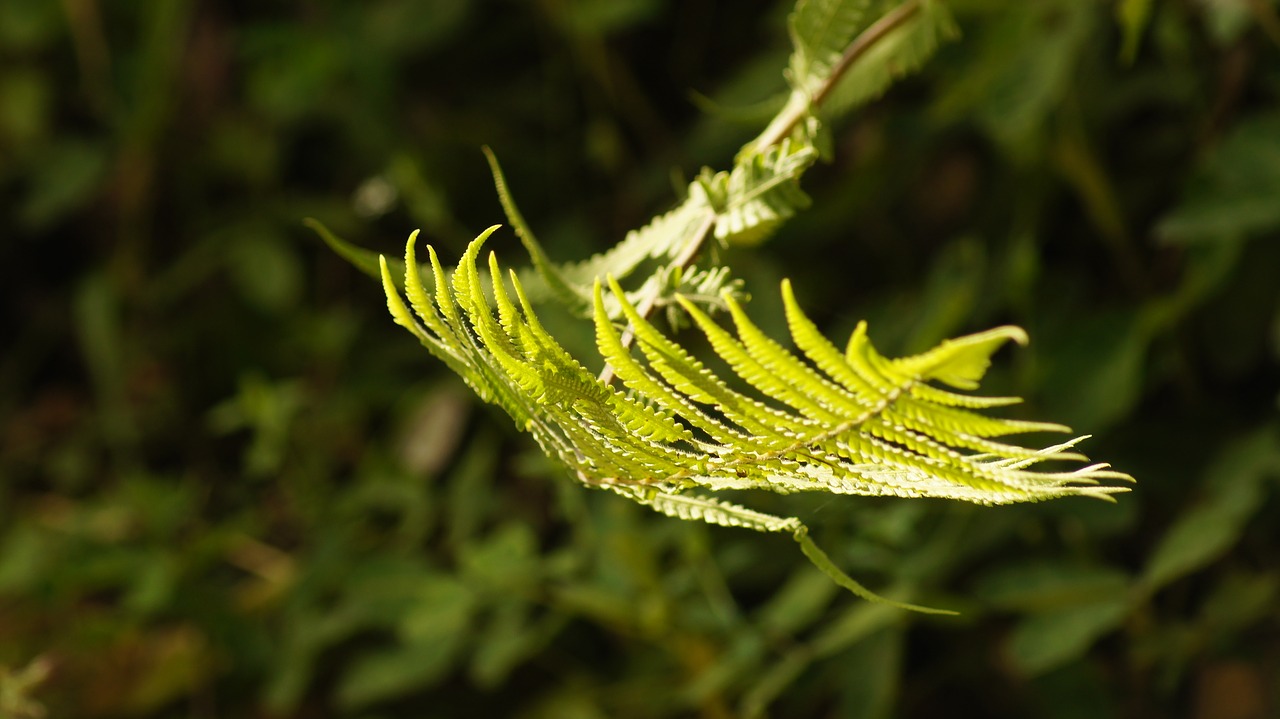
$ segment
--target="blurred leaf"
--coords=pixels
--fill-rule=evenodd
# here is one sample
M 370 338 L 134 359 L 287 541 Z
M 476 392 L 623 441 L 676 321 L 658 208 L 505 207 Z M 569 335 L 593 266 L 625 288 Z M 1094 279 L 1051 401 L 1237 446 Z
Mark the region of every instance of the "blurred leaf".
M 397 627 L 398 644 L 363 653 L 343 675 L 336 689 L 336 699 L 344 707 L 359 707 L 434 683 L 450 670 L 471 632 L 471 618 L 477 609 L 476 595 L 465 585 L 447 574 L 421 571 L 410 566 L 387 565 L 369 576 L 366 586 L 352 585 L 348 606 L 352 609 L 351 617 Z
M 1123 715 L 1112 695 L 1114 681 L 1109 670 L 1094 663 L 1080 662 L 1036 678 L 1030 687 L 1036 694 L 1035 709 L 1029 714 L 1046 719 L 1116 719 Z
M 45 577 L 50 567 L 58 558 L 58 541 L 29 522 L 12 522 L 6 527 L 0 547 L 0 595 L 14 596 L 26 593 Z
M 1033 614 L 1022 619 L 1009 638 L 1007 648 L 1009 660 L 1019 672 L 1032 676 L 1046 672 L 1082 656 L 1096 640 L 1116 628 L 1129 613 L 1127 598 L 1119 597 Z
M 196 483 L 169 476 L 138 473 L 126 477 L 114 498 L 115 502 L 126 507 L 134 513 L 140 531 L 150 538 L 165 540 L 173 537 L 189 527 L 190 518 L 198 512 L 201 491 Z
M 319 98 L 329 90 L 349 59 L 346 52 L 348 45 L 324 34 L 304 31 L 284 25 L 279 26 L 259 25 L 242 42 L 249 70 L 247 93 L 252 106 L 278 122 L 287 123 L 297 121 L 310 112 Z
M 98 400 L 103 435 L 115 444 L 133 441 L 137 430 L 130 409 L 126 402 L 126 362 L 124 340 L 117 289 L 106 275 L 97 274 L 86 279 L 77 292 L 75 306 L 79 345 L 93 381 Z
M 574 1 L 553 6 L 558 8 L 557 12 L 562 14 L 560 20 L 573 29 L 575 33 L 588 36 L 602 35 L 632 27 L 652 17 L 658 10 L 658 3 L 654 0 L 572 0 Z
M 452 203 L 444 183 L 429 174 L 413 155 L 405 153 L 394 156 L 385 171 L 385 176 L 403 202 L 405 209 L 410 213 L 414 226 L 427 228 L 428 233 L 434 235 L 447 234 L 460 245 L 470 238 L 470 234 L 455 217 L 451 208 Z
M 236 231 L 226 250 L 229 267 L 233 280 L 247 301 L 259 309 L 270 313 L 279 314 L 287 311 L 295 306 L 300 298 L 302 289 L 302 269 L 297 256 L 285 243 L 272 233 L 248 228 Z
M 1140 324 L 1154 331 L 1166 331 L 1178 327 L 1192 311 L 1211 300 L 1223 289 L 1223 285 L 1239 273 L 1239 266 L 1247 244 L 1238 240 L 1193 245 L 1186 248 L 1187 268 L 1175 292 L 1147 301 L 1143 308 L 1143 318 Z M 1234 316 L 1214 330 L 1226 329 L 1247 318 L 1252 308 L 1242 308 L 1238 316 Z M 1231 352 L 1236 348 L 1226 341 L 1218 340 L 1208 350 L 1212 352 Z
M 1217 241 L 1261 234 L 1280 228 L 1280 163 L 1280 115 L 1269 113 L 1253 116 L 1241 121 L 1200 163 L 1187 185 L 1182 203 L 1159 223 L 1158 231 L 1164 239 L 1179 242 Z
M 35 70 L 15 68 L 0 74 L 0 148 L 9 143 L 18 149 L 38 141 L 48 130 L 51 101 L 50 82 L 44 74 Z
M 512 522 L 499 527 L 484 539 L 475 541 L 462 549 L 460 562 L 465 576 L 479 586 L 505 591 L 518 590 L 534 578 L 538 570 L 537 542 L 530 527 L 526 523 Z
M 757 677 L 743 697 L 741 704 L 742 717 L 753 718 L 762 716 L 769 705 L 808 668 L 811 658 L 804 652 L 792 652 L 785 655 Z
M 877 632 L 859 645 L 857 650 L 838 657 L 840 697 L 842 716 L 863 719 L 882 719 L 899 715 L 895 706 L 904 690 L 903 664 L 907 651 L 905 630 L 894 627 Z
M 446 521 L 449 545 L 460 549 L 468 544 L 494 504 L 492 485 L 499 458 L 498 454 L 499 440 L 490 432 L 480 431 L 471 441 L 454 464 L 448 479 L 448 491 Z
M 212 408 L 208 414 L 208 422 L 213 431 L 227 433 L 250 428 L 254 433 L 252 442 L 245 451 L 244 462 L 246 471 L 252 476 L 263 476 L 276 472 L 285 461 L 292 425 L 303 405 L 304 395 L 301 385 L 295 380 L 271 381 L 256 373 L 250 373 L 240 378 L 237 395 Z
M 521 719 L 611 719 L 612 715 L 601 707 L 589 688 L 574 682 L 570 682 L 565 685 L 551 688 L 544 696 L 539 698 L 533 706 L 517 715 Z
M 141 615 L 160 613 L 172 602 L 178 582 L 180 571 L 177 558 L 170 553 L 159 549 L 148 551 L 139 551 L 134 554 L 139 566 L 128 573 L 128 589 L 122 603 L 125 607 Z
M 456 385 L 450 384 L 435 389 L 423 396 L 414 409 L 405 419 L 399 431 L 398 454 L 405 467 L 417 477 L 431 477 L 442 470 L 457 450 L 467 423 L 471 408 L 469 398 L 458 389 Z
M 33 660 L 23 668 L 15 671 L 0 664 L 0 717 L 7 719 L 42 719 L 46 714 L 45 708 L 33 695 L 40 690 L 40 685 L 48 678 L 53 664 L 48 658 L 42 657 Z
M 1137 55 L 1143 34 L 1150 20 L 1155 0 L 1118 0 L 1116 9 L 1117 19 L 1123 32 L 1124 37 L 1123 46 L 1120 54 L 1123 61 L 1127 64 L 1132 64 Z
M 716 662 L 707 667 L 699 674 L 689 678 L 682 689 L 683 697 L 687 703 L 705 704 L 711 697 L 724 693 L 737 681 L 746 676 L 754 676 L 767 652 L 764 640 L 755 632 L 739 630 L 728 640 L 728 644 L 722 648 Z
M 415 0 L 380 0 L 368 4 L 368 10 L 362 14 L 369 46 L 385 50 L 392 54 L 429 51 L 459 32 L 472 6 L 470 0 L 435 0 L 426 4 Z
M 932 347 L 942 340 L 960 333 L 974 318 L 975 307 L 987 289 L 986 262 L 982 245 L 976 238 L 967 237 L 954 240 L 940 250 L 924 282 L 922 295 L 917 304 L 916 320 L 908 338 L 900 349 L 905 352 L 920 352 Z
M 1130 577 L 1120 569 L 1045 561 L 1001 566 L 981 576 L 974 592 L 989 604 L 1004 609 L 1033 612 L 1051 611 L 1123 595 L 1129 586 Z
M 1280 591 L 1280 575 L 1272 572 L 1253 574 L 1231 573 L 1219 582 L 1202 606 L 1201 619 L 1205 630 L 1220 641 L 1227 641 L 1226 632 L 1243 629 L 1274 613 Z
M 40 0 L 6 0 L 0 3 L 0 48 L 16 51 L 34 51 L 49 43 L 58 32 L 63 22 L 58 4 Z
M 811 643 L 817 656 L 830 656 L 855 644 L 884 626 L 901 621 L 901 613 L 891 607 L 877 604 L 855 604 L 848 607 L 844 612 L 828 623 L 815 636 Z
M 788 581 L 780 587 L 760 610 L 755 619 L 757 629 L 767 633 L 792 634 L 807 627 L 816 620 L 835 596 L 838 587 L 823 575 L 812 571 L 807 567 L 803 567 L 794 572 Z
M 1090 4 L 1072 0 L 1044 0 L 1040 2 L 1001 4 L 1001 11 L 988 17 L 976 39 L 977 55 L 942 93 L 934 111 L 947 118 L 963 115 L 973 115 L 1015 159 L 1026 160 L 1043 144 L 1048 117 L 1066 93 L 1081 50 L 1093 27 L 1094 21 Z
M 1210 35 L 1217 44 L 1224 46 L 1235 44 L 1252 23 L 1252 14 L 1261 3 L 1245 2 L 1226 2 L 1215 0 L 1197 0 L 1196 4 L 1203 14 Z
M 31 229 L 43 229 L 69 214 L 87 202 L 100 185 L 106 172 L 108 161 L 107 154 L 102 147 L 92 142 L 74 139 L 62 139 L 34 158 L 36 167 L 31 176 L 28 193 L 18 215 L 21 223 Z
M 1040 333 L 1040 354 L 1046 366 L 1045 376 L 1041 380 L 1045 395 L 1045 410 L 1069 426 L 1100 432 L 1129 414 L 1144 391 L 1144 365 L 1150 340 L 1148 329 L 1139 315 L 1130 311 L 1104 311 L 1092 315 L 1072 316 L 1063 327 Z
M 402 617 L 396 618 L 400 626 L 400 635 L 408 644 L 436 644 L 453 646 L 468 630 L 470 619 L 477 608 L 477 597 L 469 587 L 454 577 L 443 574 L 431 574 L 415 584 L 406 613 Z
M 447 671 L 459 641 L 455 638 L 439 642 L 406 644 L 359 657 L 343 674 L 336 688 L 336 701 L 344 709 L 356 709 L 418 689 L 438 680 Z
M 272 675 L 261 691 L 262 703 L 272 711 L 282 712 L 297 705 L 305 693 L 320 652 L 324 647 L 325 633 L 318 612 L 308 606 L 294 608 L 284 629 L 273 638 L 278 645 L 272 656 L 274 661 L 270 669 Z
M 1263 480 L 1275 475 L 1280 466 L 1280 445 L 1277 441 L 1275 428 L 1269 426 L 1251 436 L 1230 445 L 1206 472 L 1205 487 L 1209 493 L 1206 498 L 1183 513 L 1163 537 L 1152 552 L 1142 576 L 1142 583 L 1147 591 L 1153 592 L 1174 581 L 1212 563 L 1235 544 L 1249 519 L 1265 499 Z
M 77 688 L 78 701 L 88 716 L 113 716 L 145 715 L 158 710 L 192 690 L 209 669 L 213 660 L 208 641 L 194 626 L 184 624 L 143 631 L 126 631 L 94 659 L 91 667 L 82 668 L 88 675 L 84 686 Z
M 505 601 L 496 606 L 488 622 L 478 633 L 471 665 L 471 676 L 481 688 L 497 688 L 515 667 L 535 656 L 550 642 L 566 623 L 567 618 L 557 614 L 547 614 L 537 619 L 532 618 L 528 604 L 518 601 Z

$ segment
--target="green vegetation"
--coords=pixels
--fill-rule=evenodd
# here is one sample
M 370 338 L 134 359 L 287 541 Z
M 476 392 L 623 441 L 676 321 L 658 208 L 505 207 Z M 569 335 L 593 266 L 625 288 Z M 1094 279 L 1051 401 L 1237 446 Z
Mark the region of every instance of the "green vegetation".
M 1273 3 L 928 1 L 828 85 L 853 32 L 898 7 L 875 0 L 843 23 L 804 14 L 783 34 L 792 3 L 613 0 L 504 4 L 455 0 L 201 5 L 10 0 L 0 5 L 0 285 L 7 336 L 0 365 L 0 714 L 18 716 L 675 716 L 937 716 L 962 705 L 990 717 L 1265 716 L 1276 709 L 1280 433 L 1280 244 L 1280 23 Z M 823 337 L 847 336 L 883 382 L 926 376 L 1027 401 L 963 417 L 1009 430 L 1046 417 L 1094 434 L 1088 451 L 1143 480 L 1114 505 L 1078 499 L 1010 506 L 753 490 L 810 463 L 781 456 L 723 473 L 692 471 L 689 440 L 740 449 L 740 429 L 769 441 L 750 401 L 777 398 L 796 422 L 838 422 L 867 398 L 821 362 Z M 566 479 L 565 463 L 597 481 L 671 465 L 727 496 L 697 507 L 796 531 L 813 563 L 897 597 L 960 610 L 960 617 L 926 616 L 852 598 L 776 536 L 671 519 Z M 424 322 L 431 304 L 489 322 L 425 324 L 446 362 L 431 361 L 389 321 L 371 281 L 376 252 L 399 258 L 408 227 L 463 271 L 404 292 Z M 584 421 L 592 442 L 629 451 L 545 454 L 460 382 L 447 363 L 456 340 L 480 352 L 452 363 L 549 449 L 582 443 Z M 534 268 L 488 286 L 472 238 L 504 210 L 512 226 L 487 238 L 504 263 L 532 256 Z M 1000 324 L 1025 327 L 1030 346 L 986 360 L 1013 328 L 942 341 Z M 683 517 L 677 485 L 630 494 Z M 673 350 L 676 341 L 741 393 L 729 395 Z M 909 382 L 933 412 L 943 390 Z M 751 338 L 797 339 L 796 355 Z M 1007 461 L 1042 456 L 1001 444 Z M 704 392 L 720 411 L 689 411 Z M 618 351 L 630 325 L 637 354 Z M 822 371 L 796 374 L 803 353 Z

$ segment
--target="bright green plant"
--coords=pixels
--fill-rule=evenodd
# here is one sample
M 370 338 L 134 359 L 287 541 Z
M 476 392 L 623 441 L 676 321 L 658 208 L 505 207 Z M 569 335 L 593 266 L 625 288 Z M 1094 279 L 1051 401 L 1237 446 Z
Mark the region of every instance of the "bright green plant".
M 799 518 L 772 516 L 699 493 L 738 489 L 954 499 L 991 505 L 1082 495 L 1107 499 L 1124 488 L 1098 482 L 1130 478 L 1073 450 L 1082 437 L 1039 449 L 999 441 L 1018 432 L 1069 432 L 1060 424 L 1003 419 L 980 412 L 1020 401 L 1009 397 L 981 397 L 950 391 L 976 389 L 994 352 L 1006 342 L 1026 343 L 1024 330 L 1007 326 L 949 341 L 919 355 L 887 360 L 868 341 L 865 323 L 859 324 L 843 352 L 826 339 L 799 307 L 787 281 L 781 288 L 795 354 L 765 334 L 749 318 L 724 266 L 699 271 L 693 264 L 711 238 L 726 245 L 759 243 L 809 202 L 798 180 L 821 154 L 830 109 L 840 112 L 878 95 L 897 75 L 919 66 L 954 29 L 945 5 L 937 0 L 913 0 L 897 5 L 859 0 L 800 0 L 789 20 L 794 47 L 787 74 L 792 90 L 782 109 L 760 136 L 742 148 L 731 171 L 702 171 L 681 203 L 607 252 L 580 264 L 558 265 L 550 260 L 517 209 L 494 157 L 488 154 L 504 211 L 533 258 L 533 272 L 509 272 L 510 291 L 494 254 L 488 256 L 488 277 L 477 266 L 482 246 L 496 226 L 474 239 L 450 277 L 430 247 L 430 290 L 415 255 L 416 232 L 409 240 L 403 271 L 404 300 L 389 262 L 379 257 L 380 272 L 392 315 L 487 402 L 500 406 L 554 458 L 586 485 L 610 490 L 671 517 L 792 535 L 810 560 L 835 581 L 861 597 L 886 602 L 847 576 L 813 543 Z M 540 323 L 533 302 L 553 298 L 592 320 L 604 369 L 598 376 L 579 363 Z M 737 379 L 722 379 L 647 319 L 660 307 L 676 320 L 690 317 Z M 371 257 L 321 232 L 342 253 L 371 270 Z M 727 309 L 737 332 L 731 333 L 709 317 L 714 310 Z M 636 289 L 627 292 L 622 281 L 652 267 Z M 1085 462 L 1073 470 L 1044 469 L 1046 462 Z M 940 611 L 897 602 L 888 603 L 921 611 Z

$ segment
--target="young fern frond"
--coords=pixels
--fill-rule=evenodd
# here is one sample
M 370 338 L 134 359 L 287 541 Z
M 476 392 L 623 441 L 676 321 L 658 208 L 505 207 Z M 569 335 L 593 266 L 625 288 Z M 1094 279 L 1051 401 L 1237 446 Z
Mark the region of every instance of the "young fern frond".
M 780 493 L 811 491 L 877 496 L 936 497 L 999 505 L 1081 494 L 1105 499 L 1126 488 L 1100 485 L 1099 480 L 1129 479 L 1103 464 L 1089 464 L 1068 472 L 1039 469 L 1043 462 L 1086 462 L 1073 448 L 1080 438 L 1043 449 L 1026 448 L 994 439 L 1030 431 L 1067 431 L 1061 425 L 996 418 L 975 411 L 1017 400 L 972 398 L 930 383 L 975 390 L 995 350 L 1008 341 L 1026 342 L 1025 332 L 1015 327 L 1003 327 L 945 342 L 925 353 L 900 359 L 886 359 L 873 348 L 861 323 L 843 353 L 825 338 L 798 305 L 787 282 L 781 287 L 795 353 L 765 336 L 731 295 L 724 298 L 737 332 L 721 327 L 689 300 L 677 298 L 736 377 L 722 379 L 646 320 L 612 277 L 593 283 L 591 299 L 598 349 L 627 391 L 598 380 L 541 326 L 517 274 L 510 273 L 513 302 L 494 254 L 488 257 L 493 299 L 487 294 L 476 262 L 492 227 L 470 244 L 449 281 L 433 250 L 429 252 L 434 286 L 429 292 L 420 276 L 411 235 L 405 258 L 406 306 L 382 258 L 383 282 L 392 316 L 471 385 L 482 398 L 501 407 L 549 453 L 589 486 L 607 488 L 670 516 L 793 535 L 812 562 L 843 586 L 868 599 L 884 601 L 845 575 L 813 544 L 799 519 L 773 516 L 692 493 L 697 490 L 762 489 Z M 606 300 L 611 296 L 635 335 L 639 355 L 626 345 Z

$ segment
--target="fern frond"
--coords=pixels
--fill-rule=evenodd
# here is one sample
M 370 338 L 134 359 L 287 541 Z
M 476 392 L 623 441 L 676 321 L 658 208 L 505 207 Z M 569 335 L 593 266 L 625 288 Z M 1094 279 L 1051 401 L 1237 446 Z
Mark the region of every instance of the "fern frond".
M 429 251 L 435 290 L 429 292 L 418 274 L 412 236 L 406 251 L 405 305 L 383 260 L 384 285 L 391 315 L 489 402 L 499 405 L 551 455 L 589 485 L 609 488 L 672 516 L 793 535 L 813 562 L 854 593 L 875 597 L 835 568 L 808 539 L 800 520 L 776 517 L 686 493 L 690 490 L 763 489 L 782 493 L 816 491 L 844 494 L 950 498 L 989 505 L 1076 495 L 1107 498 L 1125 488 L 1098 484 L 1128 476 L 1095 463 L 1069 471 L 1040 471 L 1041 462 L 1087 462 L 1074 448 L 1080 438 L 1042 449 L 1007 444 L 992 438 L 1033 431 L 1067 431 L 1061 425 L 1004 419 L 980 414 L 977 409 L 1010 402 L 1009 398 L 982 400 L 935 387 L 931 382 L 973 390 L 989 366 L 990 357 L 1003 343 L 1027 341 L 1022 329 L 1004 327 L 945 342 L 925 353 L 900 359 L 886 359 L 875 350 L 860 324 L 843 352 L 826 339 L 798 305 L 788 282 L 781 288 L 795 353 L 764 335 L 732 296 L 724 296 L 737 332 L 721 327 L 690 301 L 677 298 L 735 376 L 724 380 L 646 320 L 611 276 L 607 283 L 621 315 L 635 334 L 639 356 L 621 340 L 602 282 L 593 283 L 591 300 L 598 350 L 627 391 L 600 382 L 541 326 L 518 275 L 510 273 L 513 302 L 495 255 L 489 254 L 490 295 L 477 262 L 491 228 L 469 245 L 448 283 L 434 251 Z
M 717 238 L 728 243 L 757 244 L 766 238 L 782 223 L 810 205 L 810 198 L 800 189 L 799 178 L 817 159 L 818 153 L 810 142 L 798 142 L 789 138 L 777 145 L 767 148 L 762 152 L 746 153 L 739 156 L 732 171 L 712 174 L 706 170 L 693 187 L 707 198 L 707 202 L 716 212 L 714 231 Z

